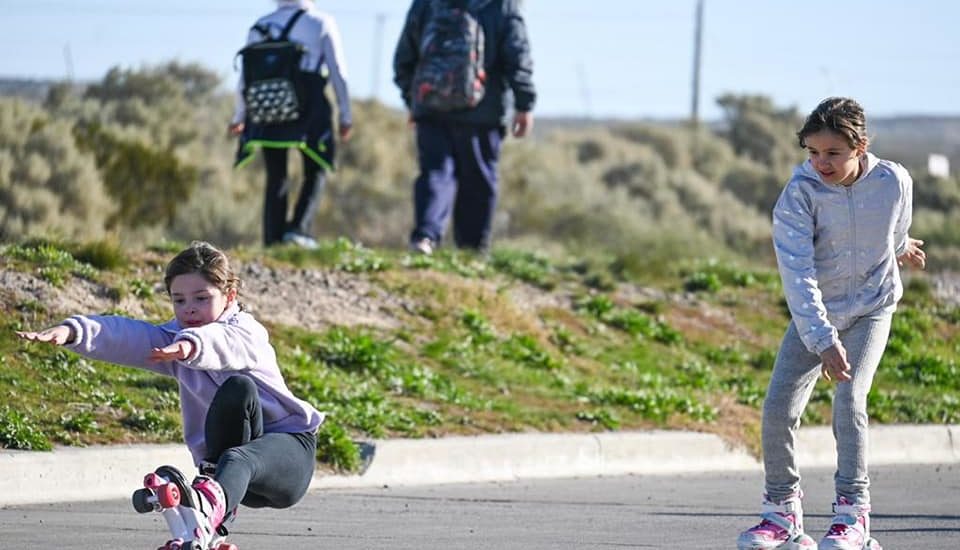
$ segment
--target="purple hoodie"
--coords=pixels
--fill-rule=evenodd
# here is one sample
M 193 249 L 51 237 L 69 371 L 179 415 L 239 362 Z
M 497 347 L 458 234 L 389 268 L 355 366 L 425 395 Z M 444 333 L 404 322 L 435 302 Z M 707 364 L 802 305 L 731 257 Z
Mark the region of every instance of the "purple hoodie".
M 177 378 L 182 412 L 184 438 L 196 464 L 206 457 L 204 425 L 207 410 L 219 386 L 231 376 L 244 375 L 253 379 L 257 386 L 263 411 L 264 433 L 285 433 L 314 432 L 324 420 L 324 415 L 308 403 L 294 396 L 287 387 L 278 366 L 275 350 L 270 343 L 266 328 L 234 303 L 214 322 L 199 327 L 182 328 L 176 319 L 161 325 L 118 316 L 73 316 L 63 322 L 74 330 L 75 339 L 65 347 L 89 358 L 143 369 Z M 182 361 L 150 363 L 148 359 L 152 349 L 166 346 L 178 340 L 188 340 L 194 344 L 191 356 Z

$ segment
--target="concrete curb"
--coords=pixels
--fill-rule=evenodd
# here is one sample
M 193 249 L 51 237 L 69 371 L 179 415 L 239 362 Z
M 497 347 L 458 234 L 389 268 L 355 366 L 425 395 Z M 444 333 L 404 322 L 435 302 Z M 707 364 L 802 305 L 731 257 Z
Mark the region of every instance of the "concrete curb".
M 516 480 L 521 479 L 627 475 L 632 474 L 660 475 L 714 471 L 761 471 L 761 464 L 744 450 L 732 447 L 715 435 L 689 432 L 648 431 L 589 434 L 515 434 L 418 440 L 387 440 L 372 442 L 373 453 L 366 469 L 360 475 L 315 475 L 310 489 L 377 487 L 387 485 L 413 485 Z M 0 506 L 50 502 L 126 498 L 141 484 L 142 476 L 157 466 L 169 463 L 189 473 L 195 470 L 184 445 L 127 445 L 84 448 L 59 448 L 52 452 L 0 451 Z M 921 463 L 960 463 L 960 426 L 872 426 L 870 458 L 872 464 Z M 797 445 L 801 467 L 831 467 L 836 461 L 834 441 L 829 428 L 815 427 L 801 429 Z
M 321 488 L 501 481 L 518 479 L 616 475 L 638 473 L 663 474 L 693 471 L 754 469 L 758 462 L 743 450 L 732 448 L 715 435 L 686 432 L 653 431 L 589 434 L 515 434 L 469 437 L 450 437 L 433 440 L 391 440 L 377 442 L 374 457 L 368 468 L 359 475 L 316 477 L 313 486 Z

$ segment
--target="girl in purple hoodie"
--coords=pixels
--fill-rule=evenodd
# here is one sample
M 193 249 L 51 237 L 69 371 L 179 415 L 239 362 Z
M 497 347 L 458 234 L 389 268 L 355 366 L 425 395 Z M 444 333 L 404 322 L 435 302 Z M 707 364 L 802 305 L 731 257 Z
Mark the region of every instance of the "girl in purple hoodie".
M 164 466 L 156 472 L 167 482 L 176 485 L 180 496 L 180 507 L 186 525 L 180 540 L 169 541 L 168 548 L 196 541 L 205 549 L 224 536 L 223 520 L 233 515 L 237 506 L 286 508 L 298 502 L 307 490 L 315 470 L 316 432 L 324 415 L 291 393 L 284 382 L 266 329 L 237 302 L 240 283 L 224 253 L 206 242 L 194 242 L 167 265 L 164 282 L 173 306 L 175 319 L 160 325 L 124 317 L 76 315 L 40 332 L 17 332 L 22 339 L 64 346 L 89 358 L 144 369 L 177 378 L 181 403 L 184 439 L 201 474 L 190 485 L 176 468 Z M 146 511 L 151 508 L 141 505 L 137 510 Z

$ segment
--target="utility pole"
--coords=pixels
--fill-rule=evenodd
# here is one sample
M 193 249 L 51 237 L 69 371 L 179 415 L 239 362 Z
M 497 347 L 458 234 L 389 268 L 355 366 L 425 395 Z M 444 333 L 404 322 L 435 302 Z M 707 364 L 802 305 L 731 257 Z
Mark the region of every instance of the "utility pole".
M 703 0 L 697 0 L 695 16 L 694 47 L 692 90 L 691 124 L 694 129 L 697 129 L 699 125 L 699 104 L 700 82 L 701 52 L 702 34 Z
M 372 56 L 373 54 L 371 81 L 371 98 L 379 100 L 379 83 L 380 69 L 382 50 L 382 44 L 383 30 L 386 17 L 385 13 L 377 13 L 375 17 L 375 26 Z
M 584 118 L 588 119 L 592 118 L 592 110 L 590 96 L 589 85 L 583 63 L 581 62 L 576 64 L 576 72 L 580 87 L 581 98 L 583 102 L 584 114 Z
M 67 82 L 72 84 L 74 80 L 74 70 L 72 54 L 69 42 L 64 45 L 63 51 L 66 70 L 66 78 Z

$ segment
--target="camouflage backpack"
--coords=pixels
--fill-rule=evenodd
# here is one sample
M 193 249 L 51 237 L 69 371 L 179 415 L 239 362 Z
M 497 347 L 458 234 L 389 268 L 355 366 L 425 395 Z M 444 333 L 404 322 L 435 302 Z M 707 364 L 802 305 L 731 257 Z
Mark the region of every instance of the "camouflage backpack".
M 430 5 L 420 40 L 419 59 L 412 82 L 411 96 L 415 103 L 432 110 L 444 112 L 473 108 L 480 102 L 485 93 L 484 48 L 484 32 L 476 17 L 468 11 L 468 1 L 433 0 Z

